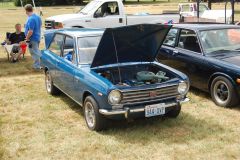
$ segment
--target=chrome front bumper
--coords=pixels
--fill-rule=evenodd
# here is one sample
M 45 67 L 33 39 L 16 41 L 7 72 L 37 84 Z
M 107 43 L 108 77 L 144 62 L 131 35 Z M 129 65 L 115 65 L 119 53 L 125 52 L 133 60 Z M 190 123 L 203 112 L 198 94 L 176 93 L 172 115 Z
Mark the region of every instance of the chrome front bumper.
M 132 108 L 131 109 L 127 107 L 126 108 L 113 110 L 99 109 L 100 114 L 107 116 L 118 115 L 124 115 L 126 119 L 127 118 L 129 117 L 129 114 L 134 113 L 144 112 L 145 108 L 146 107 Z M 166 107 L 165 105 L 166 108 L 174 106 L 178 104 L 179 103 L 181 104 L 189 101 L 189 98 L 186 98 L 177 102 L 166 103 Z

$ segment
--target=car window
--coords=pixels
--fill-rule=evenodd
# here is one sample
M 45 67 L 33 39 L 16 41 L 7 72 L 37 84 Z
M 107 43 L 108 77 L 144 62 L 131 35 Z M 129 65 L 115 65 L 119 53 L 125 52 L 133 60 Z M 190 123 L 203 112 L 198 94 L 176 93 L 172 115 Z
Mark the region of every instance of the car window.
M 181 48 L 192 51 L 196 52 L 201 53 L 200 47 L 199 44 L 196 33 L 194 31 L 190 30 L 181 29 L 179 40 L 178 47 Z
M 74 39 L 72 37 L 66 36 L 63 48 L 63 58 L 71 62 L 73 62 L 74 54 L 75 53 L 74 50 Z
M 98 9 L 95 13 L 96 16 L 97 14 L 97 17 L 104 17 L 114 15 L 119 15 L 119 10 L 118 3 L 116 2 L 107 2 L 103 4 L 102 5 L 102 6 L 98 8 Z
M 209 9 L 205 6 L 206 5 L 200 4 L 199 7 L 199 12 L 203 12 Z
M 96 36 L 92 37 L 87 37 L 79 38 L 78 41 L 78 49 L 79 53 L 78 58 L 79 63 L 83 63 L 88 64 L 92 63 L 92 61 L 94 57 L 98 46 L 101 39 L 101 36 Z
M 50 48 L 49 46 L 49 50 L 58 55 L 61 56 L 63 41 L 64 43 L 64 35 L 58 34 L 56 34 L 52 42 L 51 43 Z
M 182 9 L 181 12 L 189 12 L 190 5 L 189 7 L 188 3 L 187 5 L 182 5 Z
M 175 46 L 176 40 L 178 29 L 174 28 L 170 30 L 165 39 L 163 43 L 165 45 L 171 46 Z

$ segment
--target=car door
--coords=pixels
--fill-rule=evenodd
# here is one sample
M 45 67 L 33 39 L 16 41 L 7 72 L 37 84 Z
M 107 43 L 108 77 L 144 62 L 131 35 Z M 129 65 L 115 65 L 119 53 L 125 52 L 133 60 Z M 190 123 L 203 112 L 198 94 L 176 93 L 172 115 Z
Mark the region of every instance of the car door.
M 95 28 L 110 28 L 114 27 L 125 26 L 125 18 L 123 14 L 124 13 L 120 13 L 118 3 L 116 2 L 106 2 L 101 5 L 94 14 L 94 16 L 92 20 L 88 20 L 90 21 L 85 23 L 91 23 L 91 26 Z
M 206 78 L 206 74 L 208 71 L 208 66 L 202 53 L 200 44 L 195 31 L 191 30 L 184 29 L 180 29 L 176 34 L 178 38 L 175 39 L 175 45 L 170 47 L 165 44 L 162 48 L 160 52 L 161 52 L 159 56 L 164 55 L 163 58 L 160 58 L 160 61 L 162 61 L 166 64 L 181 71 L 186 74 L 187 74 L 190 79 L 191 85 L 197 88 L 205 90 L 207 89 L 207 86 L 208 78 Z
M 83 37 L 78 38 L 77 42 L 78 50 L 76 58 L 78 62 L 78 69 L 73 71 L 75 72 L 74 80 L 74 96 L 73 96 L 78 102 L 82 102 L 82 99 L 83 91 L 89 90 L 88 85 L 91 85 L 91 87 L 95 87 L 93 86 L 98 84 L 90 84 L 91 78 L 93 77 L 89 76 L 92 74 L 89 72 L 93 72 L 90 68 L 90 64 L 92 61 L 95 55 L 97 48 L 98 45 L 101 39 L 101 38 L 100 34 L 99 36 L 95 36 Z
M 52 57 L 51 58 L 55 60 L 51 62 L 54 62 L 52 69 L 51 68 L 50 73 L 53 79 L 54 85 L 57 85 L 55 86 L 59 87 L 61 86 L 60 77 L 61 79 L 60 71 L 58 67 L 58 63 L 63 59 L 61 57 L 62 53 L 62 49 L 63 45 L 62 47 L 64 40 L 64 35 L 56 33 L 53 39 L 53 40 L 50 45 L 48 49 L 48 51 L 52 53 Z
M 74 71 L 76 68 L 76 64 L 74 56 L 75 56 L 75 49 L 74 38 L 69 36 L 67 36 L 64 38 L 63 51 L 61 57 L 61 59 L 57 64 L 58 71 L 60 76 L 59 75 L 60 83 L 60 88 L 65 91 L 64 92 L 70 96 L 73 96 L 73 93 L 72 93 L 74 86 L 73 82 L 74 78 Z

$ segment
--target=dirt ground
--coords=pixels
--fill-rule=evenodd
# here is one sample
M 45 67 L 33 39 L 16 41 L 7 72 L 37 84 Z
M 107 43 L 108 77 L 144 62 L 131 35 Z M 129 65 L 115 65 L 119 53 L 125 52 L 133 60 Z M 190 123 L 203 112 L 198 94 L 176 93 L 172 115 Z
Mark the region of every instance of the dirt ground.
M 57 97 L 50 96 L 46 93 L 44 83 L 44 76 L 42 72 L 36 72 L 31 69 L 32 61 L 28 53 L 26 59 L 14 64 L 7 62 L 4 50 L 1 47 L 0 52 L 0 159 L 4 160 L 15 159 L 27 160 L 32 159 L 46 160 L 51 159 L 112 159 L 128 159 L 126 160 L 136 159 L 239 159 L 240 155 L 240 141 L 239 137 L 240 129 L 240 106 L 232 109 L 222 108 L 215 105 L 211 100 L 208 94 L 192 88 L 187 96 L 192 100 L 182 106 L 182 112 L 177 119 L 165 119 L 159 118 L 143 119 L 131 122 L 117 122 L 108 130 L 97 133 L 89 131 L 86 126 L 84 121 L 82 109 L 70 99 L 63 94 Z M 24 24 L 26 17 L 22 8 L 0 8 L 0 40 L 2 41 L 6 31 L 13 31 L 14 24 L 18 22 Z M 161 5 L 127 6 L 127 13 L 142 12 L 158 13 L 165 9 L 177 9 L 177 3 L 168 4 Z M 44 9 L 44 18 L 53 15 L 65 13 L 71 13 L 77 10 L 78 7 L 50 7 Z M 214 8 L 223 8 L 223 5 L 215 5 Z M 236 17 L 240 17 L 238 11 Z M 44 48 L 43 43 L 40 48 Z

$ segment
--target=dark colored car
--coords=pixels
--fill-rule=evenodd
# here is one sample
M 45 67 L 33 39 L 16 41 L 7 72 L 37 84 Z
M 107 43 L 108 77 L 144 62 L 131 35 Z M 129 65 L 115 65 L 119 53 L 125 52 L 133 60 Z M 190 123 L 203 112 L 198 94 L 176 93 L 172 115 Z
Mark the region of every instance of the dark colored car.
M 138 25 L 134 26 L 110 29 L 73 29 L 51 30 L 46 31 L 45 35 L 46 49 L 42 51 L 41 63 L 45 71 L 45 79 L 47 92 L 51 94 L 58 94 L 59 89 L 83 107 L 85 119 L 88 127 L 92 130 L 100 130 L 104 128 L 108 119 L 113 119 L 143 117 L 149 117 L 163 115 L 174 118 L 179 115 L 181 108 L 181 103 L 187 101 L 186 95 L 189 88 L 189 81 L 186 75 L 174 69 L 155 61 L 158 52 L 171 26 L 151 25 Z
M 210 92 L 213 100 L 217 105 L 227 107 L 234 106 L 239 104 L 240 86 L 240 27 L 235 25 L 205 24 L 177 24 L 170 30 L 161 48 L 158 58 L 159 62 L 163 63 L 181 71 L 189 76 L 191 85 L 194 87 L 204 91 Z

